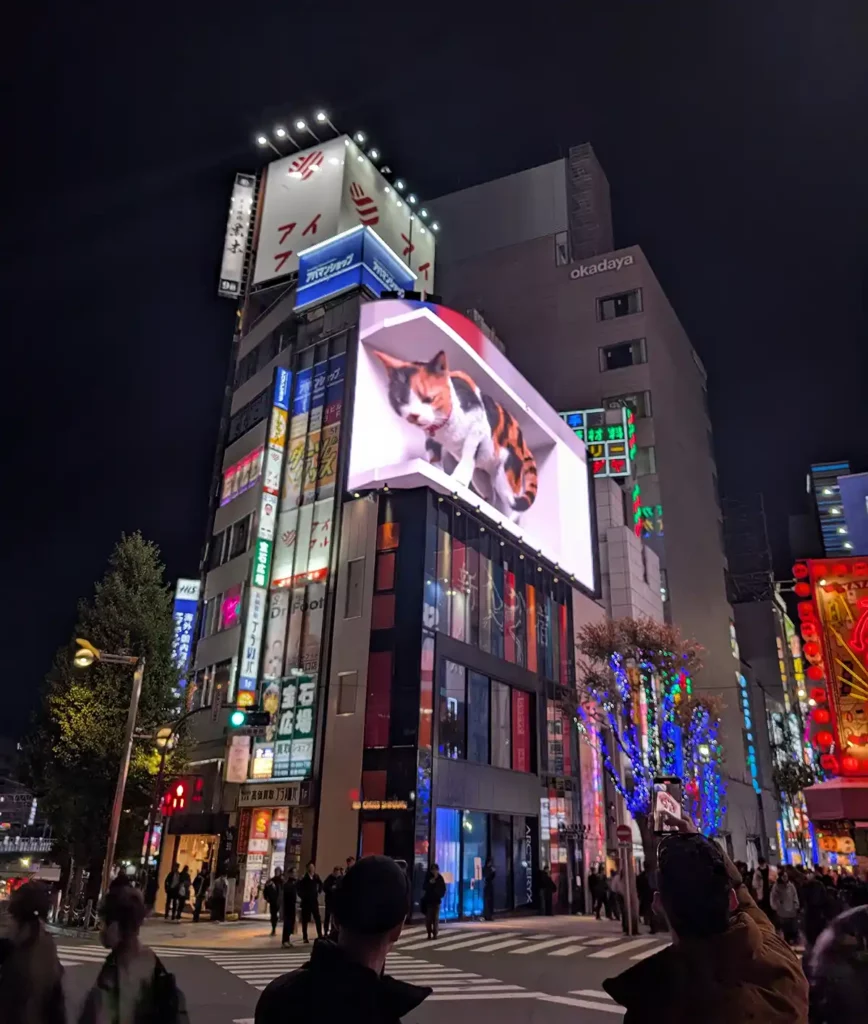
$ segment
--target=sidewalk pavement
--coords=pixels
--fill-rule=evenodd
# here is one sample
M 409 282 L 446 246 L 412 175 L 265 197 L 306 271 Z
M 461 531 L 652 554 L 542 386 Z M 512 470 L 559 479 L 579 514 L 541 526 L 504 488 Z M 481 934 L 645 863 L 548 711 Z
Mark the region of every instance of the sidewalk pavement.
M 234 922 L 219 922 L 201 921 L 196 924 L 187 919 L 177 922 L 167 921 L 158 915 L 146 919 L 141 936 L 148 945 L 189 947 L 198 949 L 223 948 L 280 949 L 282 925 L 278 925 L 277 935 L 272 937 L 270 924 L 267 920 L 251 919 Z M 597 920 L 592 916 L 576 916 L 562 915 L 550 917 L 531 915 L 510 915 L 490 922 L 480 921 L 444 922 L 442 929 L 469 929 L 494 932 L 520 929 L 538 933 L 549 932 L 554 936 L 574 934 L 578 936 L 589 935 L 619 934 L 622 927 L 618 921 Z M 75 929 L 49 927 L 52 932 L 65 938 L 85 939 L 93 936 Z M 297 923 L 293 938 L 301 939 L 300 927 Z M 412 925 L 422 924 L 422 919 L 417 915 L 413 920 Z

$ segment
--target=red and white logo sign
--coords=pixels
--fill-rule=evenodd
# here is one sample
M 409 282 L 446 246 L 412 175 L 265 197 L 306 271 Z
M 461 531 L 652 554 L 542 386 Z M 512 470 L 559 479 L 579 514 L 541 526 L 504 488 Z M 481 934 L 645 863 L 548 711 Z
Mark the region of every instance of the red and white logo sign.
M 367 195 L 358 183 L 352 182 L 349 189 L 350 196 L 359 218 L 361 224 L 365 226 L 372 226 L 379 223 L 379 211 L 374 199 Z
M 287 173 L 291 177 L 297 178 L 303 180 L 308 180 L 315 172 L 319 170 L 324 160 L 324 156 L 321 150 L 315 150 L 297 158 L 293 161 Z
M 628 845 L 632 844 L 632 830 L 629 825 L 619 825 L 616 830 L 616 836 L 619 843 L 623 845 Z

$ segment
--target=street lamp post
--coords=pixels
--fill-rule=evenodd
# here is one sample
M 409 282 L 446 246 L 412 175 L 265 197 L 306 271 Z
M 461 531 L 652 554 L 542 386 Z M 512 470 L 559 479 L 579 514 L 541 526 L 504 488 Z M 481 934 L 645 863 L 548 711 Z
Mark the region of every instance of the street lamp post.
M 117 655 L 101 651 L 82 638 L 77 638 L 78 649 L 74 657 L 74 664 L 80 668 L 87 668 L 95 659 L 105 664 L 129 665 L 134 667 L 133 683 L 115 792 L 111 813 L 109 832 L 100 891 L 105 894 L 109 885 L 121 815 L 124 794 L 133 748 L 135 725 L 142 687 L 145 667 L 145 658 L 127 655 Z

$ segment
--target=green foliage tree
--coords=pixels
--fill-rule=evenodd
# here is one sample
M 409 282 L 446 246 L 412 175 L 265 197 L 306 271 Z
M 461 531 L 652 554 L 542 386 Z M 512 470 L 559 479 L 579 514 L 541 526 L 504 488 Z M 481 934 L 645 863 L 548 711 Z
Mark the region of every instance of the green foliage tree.
M 73 667 L 74 642 L 58 649 L 30 730 L 23 743 L 22 778 L 33 790 L 53 829 L 59 851 L 72 857 L 78 867 L 88 867 L 97 881 L 105 851 L 110 812 L 119 767 L 132 683 L 130 667 L 96 663 L 84 670 Z M 96 584 L 92 600 L 81 600 L 74 636 L 82 636 L 104 651 L 145 656 L 146 666 L 136 728 L 137 735 L 126 790 L 117 851 L 118 858 L 139 856 L 159 760 L 149 736 L 176 717 L 178 672 L 172 657 L 173 622 L 172 601 L 158 547 L 137 533 L 123 536 L 112 553 L 104 578 Z M 184 748 L 181 743 L 167 760 L 167 777 L 183 770 Z

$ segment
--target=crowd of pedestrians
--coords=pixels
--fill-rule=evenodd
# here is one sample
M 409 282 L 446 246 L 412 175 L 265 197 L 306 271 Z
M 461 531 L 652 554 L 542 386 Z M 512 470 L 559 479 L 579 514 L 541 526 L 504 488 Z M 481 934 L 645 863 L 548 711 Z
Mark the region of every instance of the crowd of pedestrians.
M 689 821 L 671 819 L 677 830 L 661 839 L 655 873 L 638 873 L 635 898 L 645 923 L 663 922 L 672 935 L 672 944 L 602 983 L 608 995 L 625 1009 L 624 1024 L 702 1020 L 704 1024 L 740 1024 L 744 1022 L 820 1024 L 868 1019 L 868 885 L 857 876 L 760 863 L 753 872 L 743 863 L 733 864 L 717 844 L 698 834 Z M 400 935 L 410 907 L 411 887 L 403 867 L 388 857 L 374 856 L 333 869 L 323 882 L 310 862 L 300 880 L 277 869 L 263 888 L 274 933 L 282 916 L 284 944 L 290 943 L 299 906 L 305 943 L 312 920 L 318 931 L 310 959 L 299 969 L 273 981 L 259 997 L 254 1024 L 276 1024 L 311 1012 L 328 1020 L 350 1020 L 364 1024 L 393 1024 L 429 996 L 430 991 L 386 976 L 385 959 Z M 139 936 L 148 909 L 141 891 L 122 875 L 112 882 L 100 908 L 101 940 L 109 952 L 76 1020 L 83 1024 L 188 1024 L 185 1000 L 173 977 Z M 9 903 L 9 934 L 0 941 L 0 1019 L 11 1024 L 67 1024 L 62 971 L 53 940 L 46 927 L 51 894 L 40 882 L 30 882 L 17 889 Z M 624 915 L 624 876 L 597 871 L 589 881 L 595 914 Z M 429 938 L 436 938 L 447 883 L 434 863 L 423 880 L 421 902 Z M 175 900 L 171 914 L 184 902 L 184 871 L 174 866 L 166 892 Z M 205 867 L 187 887 L 186 899 L 199 903 L 210 890 Z M 483 871 L 483 886 L 492 887 L 497 871 L 489 861 Z M 319 895 L 325 898 L 324 923 L 319 914 Z

